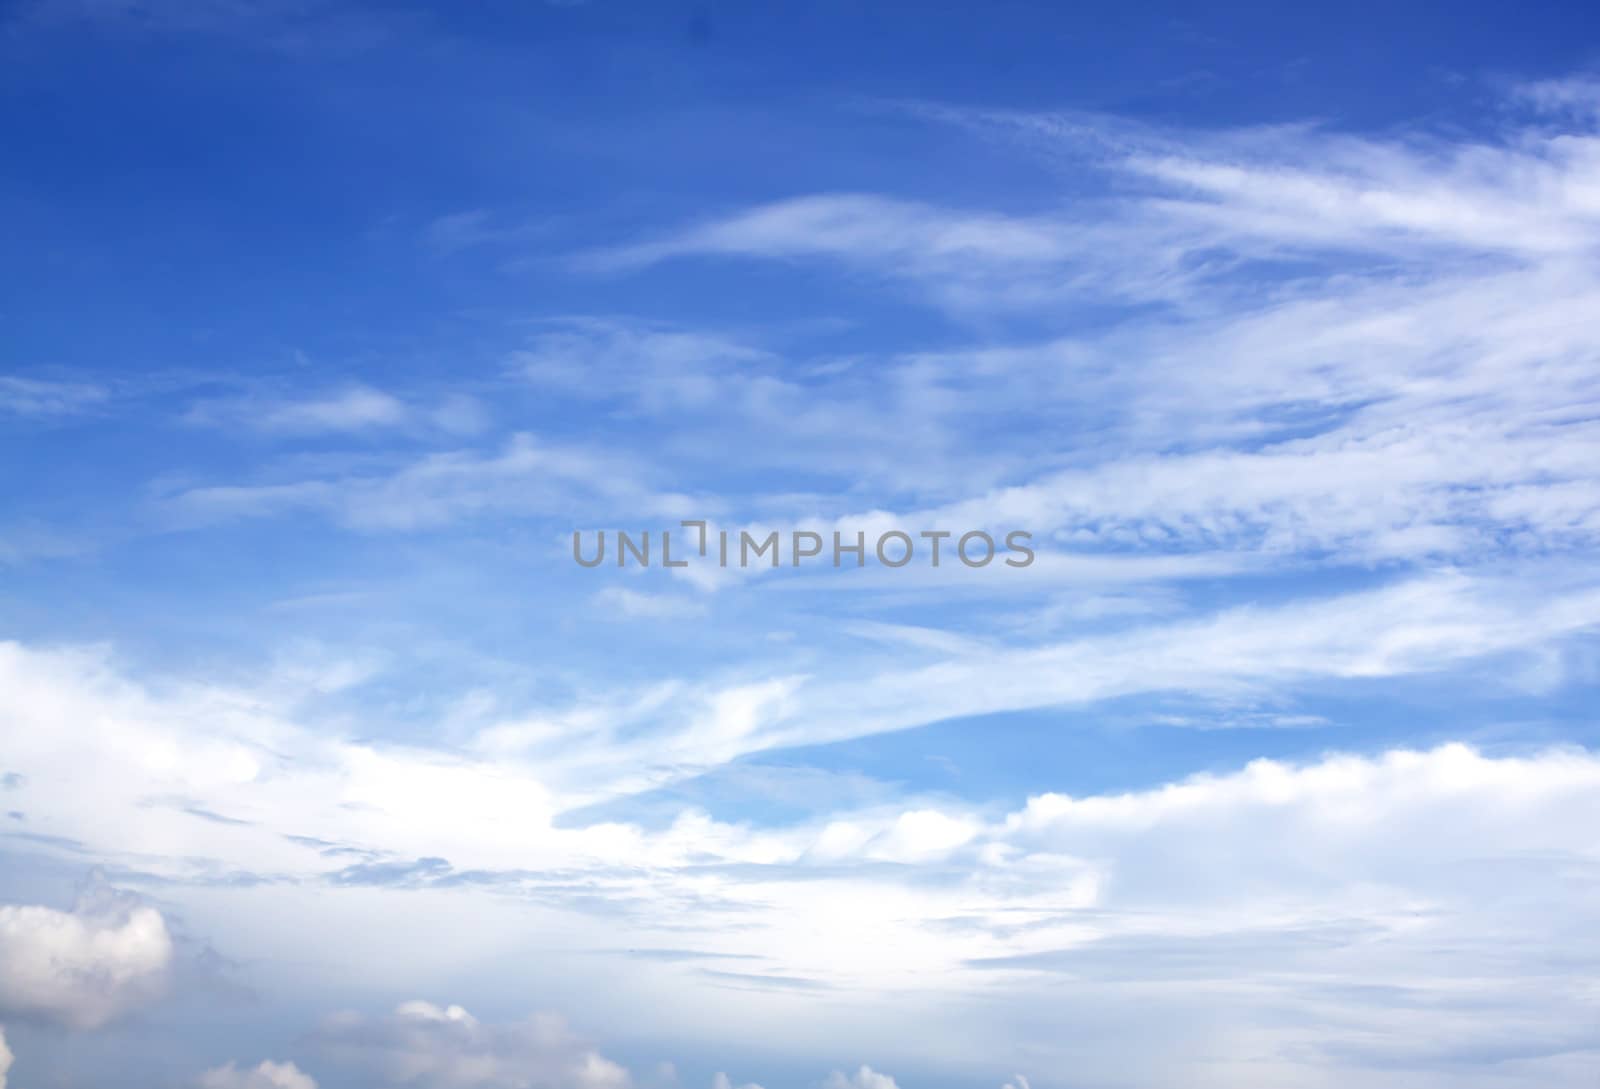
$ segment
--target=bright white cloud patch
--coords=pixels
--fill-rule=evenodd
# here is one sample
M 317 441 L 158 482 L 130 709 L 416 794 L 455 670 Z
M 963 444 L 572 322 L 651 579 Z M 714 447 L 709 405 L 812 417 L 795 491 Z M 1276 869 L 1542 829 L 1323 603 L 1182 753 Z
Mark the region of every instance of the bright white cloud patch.
M 8 1082 L 8 1073 L 14 1061 L 14 1057 L 7 1043 L 4 1032 L 3 1027 L 0 1027 L 0 1089 L 6 1089 Z
M 317 1089 L 317 1082 L 293 1064 L 264 1061 L 254 1068 L 242 1069 L 233 1063 L 206 1071 L 198 1079 L 198 1089 Z
M 733 1083 L 727 1074 L 723 1072 L 718 1072 L 713 1076 L 712 1089 L 735 1089 Z M 740 1089 L 762 1089 L 761 1085 L 754 1083 L 748 1083 L 736 1088 Z
M 0 905 L 0 1015 L 41 1018 L 78 1029 L 95 1029 L 160 997 L 167 988 L 174 955 L 174 942 L 159 911 L 99 886 L 86 894 L 72 912 L 40 906 Z
M 826 1089 L 898 1089 L 895 1079 L 887 1074 L 873 1070 L 870 1066 L 863 1065 L 850 1076 L 835 1070 L 825 1082 Z
M 1460 744 L 1295 762 L 1265 761 L 1124 793 L 1039 794 L 1007 813 L 950 803 L 839 808 L 828 820 L 756 829 L 686 812 L 662 830 L 616 822 L 557 825 L 562 796 L 507 756 L 489 769 L 403 748 L 310 739 L 260 706 L 232 721 L 213 712 L 242 704 L 237 696 L 156 697 L 106 677 L 103 662 L 42 656 L 14 674 L 13 695 L 82 712 L 55 719 L 54 737 L 82 752 L 70 724 L 90 721 L 156 762 L 141 776 L 184 805 L 151 806 L 102 788 L 97 806 L 118 805 L 125 842 L 57 801 L 40 814 L 115 855 L 162 837 L 188 861 L 167 870 L 180 883 L 270 864 L 306 889 L 363 889 L 372 913 L 293 927 L 330 958 L 373 940 L 419 950 L 472 933 L 504 896 L 524 929 L 532 918 L 642 997 L 658 986 L 711 1005 L 739 996 L 724 1016 L 786 1016 L 797 1035 L 829 1022 L 828 994 L 913 992 L 931 977 L 971 994 L 996 989 L 1057 1004 L 1098 1027 L 1038 1053 L 1066 1068 L 1116 1073 L 1095 1041 L 1137 1025 L 1152 1001 L 1170 1018 L 1201 1019 L 1253 1061 L 1175 1036 L 1165 1060 L 1204 1063 L 1236 1081 L 1267 1059 L 1286 1079 L 1292 1053 L 1314 1067 L 1366 1069 L 1370 1085 L 1407 1084 L 1377 1074 L 1484 1047 L 1520 1051 L 1525 1068 L 1555 1084 L 1597 1009 L 1584 983 L 1551 965 L 1600 955 L 1600 887 L 1589 829 L 1600 826 L 1600 758 L 1578 748 L 1499 756 Z M 618 1086 L 625 1073 L 554 1020 L 483 1023 L 460 1008 L 410 1002 L 388 1017 L 336 1016 L 318 1034 L 325 1054 L 414 1086 L 513 1086 L 527 1069 L 574 1089 Z M 104 932 L 126 979 L 137 925 L 38 909 L 8 909 L 76 936 Z M 1336 1054 L 1308 1023 L 1334 1017 L 1366 1041 L 1358 1053 Z M 109 1003 L 53 999 L 57 1017 L 87 1025 L 108 1016 Z M 5 761 L 27 771 L 22 797 L 63 773 L 61 765 L 22 761 L 14 749 Z M 993 1008 L 950 1000 L 986 1032 L 1010 1032 Z M 314 812 L 321 847 L 291 842 Z M 229 727 L 239 751 L 196 743 Z M 914 1058 L 890 1040 L 878 1046 L 877 1062 Z M 910 1005 L 905 1027 L 950 1014 Z M 270 777 L 242 758 L 270 747 Z M 1406 1042 L 1378 1040 L 1388 1023 L 1404 1023 Z M 1354 964 L 1366 991 L 1338 989 Z M 439 905 L 449 888 L 487 890 Z M 209 891 L 241 903 L 263 891 Z M 1228 653 L 1260 656 L 1268 644 L 1251 642 Z M 685 952 L 684 920 L 692 922 L 695 946 Z
M 578 1040 L 559 1017 L 539 1015 L 511 1024 L 484 1024 L 459 1006 L 440 1007 L 421 1000 L 404 1003 L 386 1018 L 368 1018 L 358 1014 L 339 1014 L 326 1019 L 318 1033 L 318 1043 L 332 1056 L 373 1071 L 391 1084 L 431 1089 L 625 1089 L 630 1084 L 627 1071 Z
M 396 398 L 380 390 L 356 385 L 321 399 L 287 403 L 273 406 L 261 417 L 260 426 L 268 430 L 291 432 L 352 431 L 399 425 L 407 419 L 407 407 Z

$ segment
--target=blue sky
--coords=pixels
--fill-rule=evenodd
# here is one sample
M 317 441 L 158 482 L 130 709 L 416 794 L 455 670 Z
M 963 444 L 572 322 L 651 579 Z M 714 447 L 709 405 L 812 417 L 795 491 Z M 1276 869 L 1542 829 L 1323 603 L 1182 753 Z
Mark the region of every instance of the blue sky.
M 1600 1064 L 1593 971 L 1600 928 L 1600 641 L 1600 344 L 1600 28 L 1591 5 L 1382 7 L 516 3 L 359 5 L 318 0 L 39 0 L 0 8 L 0 864 L 0 1089 L 677 1089 L 1588 1086 Z M 680 532 L 685 518 L 734 534 L 1032 533 L 1033 564 L 757 568 L 577 566 L 572 534 Z

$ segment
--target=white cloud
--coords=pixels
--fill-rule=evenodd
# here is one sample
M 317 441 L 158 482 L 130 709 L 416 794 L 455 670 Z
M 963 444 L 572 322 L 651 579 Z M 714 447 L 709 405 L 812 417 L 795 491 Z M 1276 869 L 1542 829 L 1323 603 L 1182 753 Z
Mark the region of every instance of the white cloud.
M 1157 185 L 1141 195 L 1076 202 L 1084 214 L 1012 215 L 956 210 L 866 194 L 817 194 L 778 201 L 693 225 L 667 237 L 587 256 L 590 268 L 627 268 L 695 255 L 759 258 L 835 258 L 920 282 L 946 300 L 994 303 L 1010 291 L 1034 305 L 1066 288 L 1079 295 L 1095 289 L 1087 273 L 1099 273 L 1102 286 L 1163 299 L 1233 267 L 1233 261 L 1306 250 L 1347 249 L 1413 257 L 1430 245 L 1524 256 L 1581 253 L 1600 218 L 1600 157 L 1593 125 L 1593 84 L 1557 81 L 1525 87 L 1519 97 L 1536 107 L 1569 114 L 1552 128 L 1549 117 L 1523 114 L 1499 137 L 1467 143 L 1407 134 L 1378 139 L 1341 135 L 1309 126 L 1279 126 L 1221 132 L 1166 131 L 1090 114 L 1031 114 L 933 109 L 917 111 L 925 118 L 1019 138 L 1037 152 Z
M 691 856 L 705 845 L 613 826 L 570 826 L 556 819 L 565 810 L 679 780 L 753 752 L 867 736 L 959 716 L 1094 702 L 1133 694 L 1172 692 L 1234 700 L 1315 679 L 1400 677 L 1537 654 L 1595 625 L 1597 589 L 1581 584 L 1545 588 L 1518 580 L 1491 583 L 1455 575 L 1270 607 L 1239 607 L 1201 618 L 1159 619 L 1117 631 L 1026 647 L 973 645 L 916 667 L 843 664 L 823 675 L 796 674 L 762 681 L 670 682 L 487 720 L 463 749 L 452 752 L 345 738 L 293 721 L 325 694 L 323 674 L 285 672 L 263 690 L 244 692 L 200 684 L 166 686 L 158 693 L 127 681 L 102 651 L 41 651 L 0 643 L 0 708 L 17 726 L 0 746 L 0 760 L 32 783 L 38 830 L 119 851 L 173 859 L 219 853 L 250 867 L 300 869 L 319 862 L 281 838 L 313 828 L 320 837 L 388 852 L 390 859 L 446 858 L 456 867 L 524 869 L 590 859 L 629 866 L 646 850 L 663 859 Z M 879 858 L 909 860 L 941 857 L 972 839 L 968 816 L 907 805 L 859 836 Z M 816 839 L 821 827 L 767 836 L 732 835 L 726 847 L 744 861 L 830 854 L 855 836 Z M 409 802 L 420 795 L 439 802 L 426 818 Z
M 448 255 L 483 246 L 500 246 L 532 240 L 546 229 L 546 224 L 538 221 L 506 221 L 488 209 L 477 208 L 441 215 L 427 223 L 422 233 L 423 241 L 438 254 Z
M 406 406 L 396 398 L 380 390 L 358 385 L 348 387 L 322 398 L 283 403 L 270 407 L 260 419 L 259 426 L 266 430 L 290 433 L 314 433 L 332 431 L 355 431 L 396 426 L 404 422 L 408 415 Z
M 0 905 L 0 1013 L 51 1020 L 75 1029 L 94 1029 L 152 1002 L 166 992 L 175 948 L 161 913 L 100 885 L 86 892 L 73 911 L 65 912 L 42 906 Z
M 798 359 L 721 330 L 688 329 L 665 324 L 584 317 L 550 323 L 507 359 L 508 366 L 541 395 L 580 404 L 607 443 L 637 446 L 640 420 L 649 422 L 650 455 L 699 470 L 726 468 L 728 451 L 737 448 L 742 465 L 820 471 L 888 482 L 930 478 L 921 462 L 940 457 L 941 471 L 952 478 L 991 472 L 992 456 L 969 446 L 958 461 L 941 449 L 943 416 L 960 412 L 959 402 L 936 391 L 928 397 L 910 369 L 897 367 L 887 379 L 878 360 Z
M 84 411 L 106 401 L 110 395 L 104 387 L 86 382 L 56 381 L 0 375 L 0 411 L 27 417 L 47 417 L 68 415 Z
M 880 1032 L 885 1062 L 1016 1054 L 1097 1083 L 1210 1085 L 1579 1085 L 1595 1049 L 1596 860 L 1600 763 L 1591 751 L 1492 752 L 1456 745 L 1254 764 L 1117 793 L 1040 793 L 1007 815 L 1000 800 L 878 796 L 768 825 L 722 820 L 668 797 L 652 822 L 586 810 L 762 752 L 843 741 L 960 717 L 1173 693 L 1244 707 L 1314 685 L 1408 677 L 1561 680 L 1565 654 L 1596 630 L 1600 590 L 1583 562 L 1600 542 L 1595 261 L 1600 160 L 1583 89 L 1551 85 L 1528 98 L 1560 112 L 1492 141 L 1355 140 L 1307 128 L 1187 136 L 1097 127 L 1095 151 L 1130 189 L 1087 217 L 944 208 L 878 196 L 816 194 L 737 213 L 599 260 L 628 268 L 688 256 L 824 260 L 897 282 L 967 314 L 1069 315 L 1082 300 L 1157 304 L 1034 344 L 898 353 L 886 359 L 795 361 L 724 335 L 617 322 L 560 322 L 510 361 L 520 377 L 547 395 L 603 402 L 622 422 L 737 419 L 756 465 L 788 458 L 849 482 L 836 496 L 749 496 L 750 519 L 1027 525 L 1052 542 L 1028 585 L 1172 579 L 1170 595 L 1068 616 L 1058 600 L 990 625 L 976 608 L 950 623 L 854 624 L 846 650 L 826 640 L 722 672 L 624 684 L 607 671 L 565 699 L 477 717 L 444 748 L 370 740 L 383 722 L 310 722 L 318 698 L 361 673 L 287 670 L 273 692 L 128 676 L 104 653 L 0 646 L 0 761 L 26 775 L 30 827 L 149 873 L 225 912 L 259 903 L 303 905 L 303 927 L 272 917 L 259 936 L 283 960 L 380 944 L 418 951 L 364 969 L 387 980 L 434 982 L 464 963 L 509 962 L 528 931 L 541 935 L 537 967 L 582 990 L 591 960 L 639 954 L 608 1001 L 649 1009 L 656 1022 L 706 1032 L 786 1027 L 786 1046 Z M 190 488 L 167 502 L 196 522 L 306 511 L 362 531 L 431 528 L 478 516 L 673 511 L 664 479 L 720 482 L 729 431 L 649 432 L 651 457 L 618 457 L 535 438 L 322 471 L 289 465 L 244 483 Z M 619 1086 L 625 1073 L 555 1023 L 483 1024 L 457 1007 L 410 1003 L 385 1018 L 335 1017 L 321 1034 L 328 1048 L 399 1084 Z M 426 413 L 417 397 L 348 390 L 267 411 L 269 429 L 396 433 Z M 587 601 L 627 615 L 665 617 L 693 600 L 612 586 Z M 1031 116 L 1002 122 L 1063 154 L 1083 154 L 1073 119 Z M 1325 567 L 1360 570 L 1357 590 L 1330 583 L 1222 586 L 1233 575 L 1288 575 Z M 69 950 L 92 944 L 59 913 L 17 917 Z M 84 1024 L 113 1014 L 60 987 L 46 1014 Z M 874 588 L 944 595 L 953 583 L 909 575 Z M 830 1089 L 893 1089 L 893 1080 L 864 1067 Z M 286 880 L 247 897 L 224 880 L 237 874 Z M 1158 1050 L 1144 1044 L 1152 1018 L 1171 1026 Z M 869 997 L 882 1021 L 829 994 Z M 446 428 L 472 434 L 475 402 Z M 1204 602 L 1180 585 L 1214 579 Z
M 723 1072 L 717 1072 L 713 1077 L 712 1089 L 736 1089 L 728 1075 Z M 748 1083 L 737 1087 L 737 1089 L 763 1089 L 758 1083 Z
M 249 947 L 260 958 L 305 957 L 307 939 L 336 965 L 378 942 L 420 950 L 413 964 L 385 965 L 382 976 L 419 983 L 467 959 L 554 973 L 549 985 L 582 993 L 586 976 L 511 952 L 532 925 L 567 950 L 681 948 L 686 927 L 701 952 L 743 958 L 733 963 L 688 959 L 609 964 L 607 1002 L 654 1008 L 664 1031 L 707 1031 L 692 1011 L 715 1007 L 724 1026 L 786 1016 L 795 1047 L 849 1030 L 849 1009 L 817 997 L 837 988 L 870 995 L 928 992 L 927 1003 L 906 1006 L 904 1037 L 878 1023 L 881 1042 L 847 1037 L 887 1062 L 911 1059 L 906 1040 L 931 1040 L 922 1061 L 958 1061 L 967 1033 L 1019 1032 L 1002 1019 L 1035 998 L 1095 1026 L 1094 1039 L 1133 1031 L 1154 1005 L 1179 1024 L 1200 1018 L 1220 1034 L 1248 1034 L 1288 1085 L 1307 1070 L 1368 1073 L 1426 1053 L 1493 1045 L 1552 1049 L 1593 1022 L 1592 995 L 1559 963 L 1600 955 L 1590 829 L 1600 824 L 1600 758 L 1579 749 L 1497 756 L 1458 745 L 1289 763 L 1269 761 L 1120 794 L 1039 794 L 1009 814 L 945 803 L 881 804 L 777 828 L 740 827 L 685 810 L 666 829 L 555 820 L 567 797 L 504 754 L 482 764 L 420 751 L 315 738 L 232 694 L 150 695 L 85 660 L 12 650 L 1 688 L 13 722 L 0 762 L 24 774 L 41 829 L 82 839 L 87 849 L 159 869 L 174 896 L 217 872 L 271 870 L 297 878 L 282 891 L 209 887 L 204 899 L 235 927 L 253 904 L 265 913 Z M 1218 666 L 1276 670 L 1331 656 L 1331 668 L 1361 671 L 1432 653 L 1420 639 L 1477 647 L 1541 620 L 1498 612 L 1467 627 L 1423 598 L 1352 612 L 1407 617 L 1411 633 L 1377 637 L 1336 613 L 1190 631 L 1167 642 L 1131 643 L 1094 660 L 1086 648 L 1022 666 L 1001 690 L 1078 661 L 1091 677 L 1123 658 L 1208 675 Z M 483 1024 L 459 1009 L 411 1003 L 385 1018 L 337 1017 L 322 1032 L 332 1051 L 405 1086 L 515 1085 L 514 1071 L 547 1071 L 561 1086 L 619 1085 L 620 1071 L 553 1021 Z M 1096 1076 L 1159 1084 L 1159 1055 L 1130 1060 L 1068 1039 L 1043 1048 L 1035 1038 L 1030 1055 Z M 346 874 L 347 911 L 331 911 L 316 878 L 348 864 L 283 838 L 307 831 L 398 863 Z M 1366 1037 L 1399 1017 L 1413 1045 L 1339 1056 L 1313 1026 L 1335 1020 Z M 1245 1078 L 1249 1063 L 1174 1034 L 1172 1061 L 1205 1059 L 1217 1085 Z M 939 706 L 976 681 L 934 672 L 903 684 Z M 220 823 L 147 802 L 170 794 L 247 823 Z M 1533 1084 L 1581 1085 L 1549 1057 L 1530 1059 Z M 489 925 L 495 888 L 512 894 L 504 931 Z M 997 987 L 1015 996 L 999 1006 L 962 999 Z M 46 740 L 62 745 L 77 778 L 46 754 Z M 1316 647 L 1286 648 L 1295 631 L 1316 632 Z M 1356 964 L 1367 991 L 1339 992 Z M 742 710 L 732 709 L 728 736 L 743 736 Z M 106 751 L 104 774 L 83 754 Z
M 1524 83 L 1513 88 L 1515 94 L 1545 113 L 1555 115 L 1570 112 L 1582 120 L 1600 121 L 1600 80 L 1581 77 L 1568 77 Z
M 14 1056 L 6 1041 L 3 1026 L 0 1026 L 0 1089 L 6 1089 L 8 1081 L 8 1073 L 14 1061 Z
M 162 499 L 163 511 L 185 526 L 304 512 L 321 514 L 353 529 L 372 532 L 426 529 L 485 514 L 552 514 L 573 512 L 602 498 L 633 511 L 635 516 L 683 517 L 690 508 L 680 496 L 652 491 L 642 483 L 643 471 L 630 460 L 599 452 L 544 442 L 528 434 L 515 434 L 496 451 L 456 450 L 431 453 L 409 461 L 396 470 L 252 484 L 190 487 Z
M 689 618 L 704 615 L 707 607 L 703 601 L 681 595 L 644 592 L 620 586 L 609 586 L 596 593 L 594 602 L 600 614 L 615 613 L 628 618 L 658 620 Z
M 628 268 L 684 256 L 837 262 L 911 283 L 940 301 L 982 314 L 1017 306 L 1044 317 L 1109 292 L 1162 304 L 1040 344 L 983 346 L 875 360 L 873 394 L 856 389 L 846 367 L 806 391 L 838 411 L 860 474 L 938 505 L 904 512 L 904 521 L 990 524 L 1021 519 L 1060 549 L 1227 550 L 1307 563 L 1472 561 L 1498 555 L 1595 547 L 1600 529 L 1598 351 L 1586 317 L 1600 308 L 1600 277 L 1588 243 L 1600 225 L 1600 144 L 1593 83 L 1578 80 L 1523 87 L 1516 98 L 1544 113 L 1509 109 L 1503 132 L 1470 140 L 1414 132 L 1364 139 L 1304 126 L 1193 133 L 1154 130 L 1100 117 L 926 111 L 928 116 L 1022 139 L 1029 149 L 1097 167 L 1111 180 L 1106 196 L 1081 216 L 971 212 L 875 196 L 815 194 L 749 209 L 596 259 Z M 779 449 L 804 442 L 806 432 L 775 411 L 761 423 Z M 886 433 L 903 447 L 899 468 L 874 445 Z M 837 514 L 854 523 L 879 512 L 869 506 Z
M 349 383 L 311 396 L 290 396 L 261 392 L 233 398 L 203 400 L 191 406 L 184 417 L 189 423 L 251 433 L 302 438 L 335 435 L 468 436 L 480 433 L 487 425 L 487 413 L 478 399 L 462 392 L 428 395 L 420 392 L 407 399 L 363 383 Z
M 629 1073 L 576 1038 L 559 1017 L 539 1015 L 511 1024 L 485 1024 L 459 1006 L 440 1007 L 421 1000 L 404 1003 L 386 1018 L 370 1018 L 354 1013 L 339 1014 L 326 1019 L 317 1035 L 318 1042 L 333 1055 L 377 1073 L 389 1083 L 421 1089 L 523 1089 L 628 1089 Z
M 1600 367 L 1587 316 L 1600 307 L 1600 274 L 1585 243 L 1600 223 L 1600 139 L 1593 116 L 1567 107 L 1592 102 L 1592 85 L 1572 81 L 1525 88 L 1519 99 L 1553 113 L 1510 112 L 1504 132 L 1471 140 L 1413 133 L 1366 140 L 1305 126 L 1218 132 L 1163 132 L 1096 117 L 941 113 L 976 129 L 1023 137 L 1031 149 L 1089 159 L 1109 177 L 1107 195 L 1079 217 L 950 209 L 874 195 L 811 194 L 749 209 L 596 259 L 631 267 L 683 256 L 838 262 L 900 280 L 977 314 L 1018 306 L 1043 318 L 1104 295 L 1155 303 L 1036 344 L 993 344 L 856 359 L 793 359 L 725 334 L 613 320 L 573 319 L 548 324 L 510 364 L 543 392 L 622 406 L 625 424 L 647 416 L 652 455 L 670 459 L 689 492 L 726 485 L 726 446 L 738 445 L 745 464 L 801 468 L 847 485 L 826 495 L 744 497 L 773 523 L 882 515 L 880 495 L 895 494 L 904 520 L 1028 521 L 1057 550 L 1226 551 L 1306 564 L 1441 562 L 1595 546 L 1600 526 L 1596 374 Z M 353 526 L 405 528 L 487 513 L 550 511 L 555 502 L 471 499 L 452 504 L 421 486 L 416 465 L 392 479 L 284 480 L 194 489 L 177 502 L 198 518 L 317 509 Z M 463 476 L 494 476 L 496 458 L 474 453 Z M 606 507 L 643 498 L 599 489 L 593 502 Z
M 979 826 L 970 819 L 951 816 L 936 810 L 923 809 L 903 812 L 891 826 L 864 848 L 870 855 L 900 862 L 925 862 L 947 856 L 956 849 L 970 842 L 979 832 Z
M 870 1066 L 862 1065 L 854 1074 L 848 1075 L 838 1071 L 833 1072 L 824 1083 L 825 1089 L 899 1089 L 894 1078 L 886 1074 L 873 1070 Z
M 895 258 L 922 255 L 945 255 L 956 261 L 981 257 L 1023 262 L 1060 259 L 1064 248 L 1049 232 L 1000 216 L 949 217 L 939 209 L 867 195 L 842 194 L 798 198 L 759 208 L 693 230 L 679 239 L 619 255 L 620 259 L 659 260 L 674 255 L 703 252 L 772 256 L 858 254 Z
M 739 379 L 770 375 L 779 359 L 771 353 L 724 336 L 695 331 L 590 318 L 570 318 L 536 334 L 528 346 L 511 354 L 507 364 L 540 389 L 595 399 L 626 398 L 654 411 L 689 411 L 714 405 L 740 386 Z
M 240 1069 L 233 1063 L 206 1071 L 198 1079 L 198 1089 L 318 1089 L 315 1080 L 303 1072 L 292 1062 L 280 1063 L 264 1061 L 254 1068 Z

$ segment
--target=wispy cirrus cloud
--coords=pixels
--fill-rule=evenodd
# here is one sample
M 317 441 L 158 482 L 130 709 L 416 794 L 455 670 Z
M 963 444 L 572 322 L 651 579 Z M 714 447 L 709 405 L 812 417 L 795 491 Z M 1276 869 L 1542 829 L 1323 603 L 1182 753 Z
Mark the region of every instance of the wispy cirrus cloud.
M 535 394 L 588 414 L 607 446 L 643 448 L 670 463 L 684 491 L 716 492 L 747 519 L 784 523 L 900 515 L 989 522 L 1020 516 L 1070 550 L 1223 548 L 1312 563 L 1479 562 L 1510 554 L 1589 547 L 1600 508 L 1590 458 L 1600 369 L 1585 317 L 1600 303 L 1600 272 L 1592 257 L 1600 140 L 1588 121 L 1567 114 L 1511 113 L 1500 136 L 1454 141 L 1414 134 L 1358 138 L 1310 126 L 1201 133 L 1148 130 L 1101 118 L 946 111 L 935 118 L 1080 161 L 1139 186 L 1108 189 L 1079 213 L 970 212 L 889 197 L 811 194 L 740 212 L 584 260 L 624 272 L 683 257 L 840 263 L 940 292 L 966 292 L 975 314 L 997 305 L 1045 318 L 1123 284 L 1134 307 L 1047 339 L 901 351 L 868 359 L 796 356 L 757 338 L 657 323 L 593 318 L 548 322 L 503 364 Z M 194 489 L 183 505 L 287 512 L 335 505 L 332 496 L 385 490 L 377 481 L 295 480 Z M 393 427 L 421 412 L 393 395 L 348 390 L 344 395 L 256 412 L 261 427 Z M 806 472 L 812 488 L 773 496 L 729 480 L 728 443 L 746 466 Z M 420 503 L 428 526 L 500 505 Z M 1581 102 L 1584 84 L 1557 97 Z
M 1125 183 L 1095 195 L 1092 208 L 1048 213 L 981 213 L 877 197 L 814 195 L 762 205 L 586 259 L 618 271 L 679 259 L 808 260 L 869 270 L 981 315 L 1018 306 L 1036 317 L 1096 300 L 1108 288 L 1155 304 L 1046 341 L 899 355 L 877 373 L 891 389 L 917 391 L 918 421 L 941 438 L 917 446 L 923 477 L 899 477 L 930 497 L 1002 414 L 1010 426 L 991 451 L 983 493 L 903 517 L 980 524 L 1023 521 L 1072 549 L 1259 551 L 1309 562 L 1486 562 L 1516 553 L 1590 549 L 1600 510 L 1592 453 L 1600 364 L 1584 317 L 1600 305 L 1600 138 L 1587 111 L 1593 85 L 1576 82 L 1528 89 L 1498 135 L 1471 141 L 1414 133 L 1360 138 L 1309 125 L 1200 133 L 1158 130 L 1090 116 L 923 110 L 924 117 L 1000 138 Z M 843 521 L 879 517 L 858 508 Z M 871 415 L 854 430 L 873 434 Z
M 91 382 L 49 380 L 11 375 L 0 375 L 0 412 L 23 417 L 60 417 L 85 412 L 105 403 L 111 396 L 106 386 Z
M 355 383 L 334 388 L 319 396 L 291 396 L 262 393 L 240 397 L 200 400 L 184 413 L 185 422 L 242 432 L 288 437 L 400 434 L 471 436 L 487 428 L 487 412 L 477 398 L 454 392 L 434 399 L 408 401 L 370 385 Z
M 1593 125 L 1594 85 L 1575 81 L 1529 87 L 1519 98 L 1533 110 L 1508 119 L 1499 138 L 1465 141 L 1413 133 L 1384 138 L 1353 136 L 1309 125 L 1201 132 L 1164 130 L 1097 115 L 1001 112 L 915 106 L 909 114 L 1011 141 L 1070 170 L 1076 180 L 1098 176 L 1104 184 L 1060 208 L 1019 213 L 947 207 L 872 194 L 826 193 L 787 198 L 702 221 L 657 238 L 584 254 L 577 263 L 593 271 L 620 272 L 687 258 L 828 261 L 909 285 L 939 304 L 970 312 L 1043 309 L 1109 298 L 1165 304 L 1193 311 L 1222 298 L 1245 302 L 1266 279 L 1317 276 L 1313 261 L 1343 254 L 1413 269 L 1463 259 L 1591 264 L 1600 215 L 1600 142 Z
M 361 531 L 401 531 L 437 527 L 484 514 L 575 514 L 596 496 L 607 496 L 635 511 L 670 517 L 695 509 L 684 497 L 653 490 L 640 478 L 649 474 L 637 464 L 610 454 L 541 440 L 527 433 L 511 435 L 496 451 L 452 450 L 410 458 L 389 471 L 356 471 L 339 475 L 247 484 L 205 485 L 182 488 L 157 499 L 161 511 L 179 525 L 196 525 L 299 513 L 312 513 Z

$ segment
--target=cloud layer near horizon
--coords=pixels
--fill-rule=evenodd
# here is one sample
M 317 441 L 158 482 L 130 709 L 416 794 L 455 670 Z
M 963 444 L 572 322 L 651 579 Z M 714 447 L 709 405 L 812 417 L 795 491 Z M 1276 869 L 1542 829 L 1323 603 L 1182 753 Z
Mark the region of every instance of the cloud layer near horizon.
M 0 643 L 0 768 L 9 852 L 61 868 L 105 867 L 117 880 L 74 906 L 0 905 L 0 1018 L 56 1044 L 178 1014 L 177 932 L 200 932 L 300 1019 L 281 1047 L 193 1062 L 201 1089 L 406 1085 L 426 1089 L 619 1089 L 652 1081 L 612 1055 L 674 1041 L 716 1061 L 750 1038 L 787 1069 L 839 1067 L 827 1089 L 897 1089 L 878 1066 L 1049 1085 L 1582 1086 L 1600 1046 L 1591 966 L 1600 961 L 1600 758 L 1592 748 L 1600 531 L 1599 92 L 1570 81 L 1520 88 L 1493 132 L 1356 136 L 1313 126 L 1167 131 L 1100 116 L 912 108 L 906 118 L 1097 183 L 1091 197 L 1026 209 L 884 193 L 802 192 L 546 257 L 598 290 L 639 277 L 809 270 L 949 323 L 943 338 L 810 342 L 781 322 L 518 313 L 456 386 L 384 372 L 123 383 L 104 376 L 0 376 L 0 418 L 22 428 L 87 427 L 157 405 L 151 434 L 207 446 L 195 462 L 106 458 L 98 472 L 136 474 L 99 510 L 116 531 L 41 501 L 0 544 L 0 558 L 45 579 Z M 683 516 L 734 529 L 1032 528 L 1041 562 L 1026 571 L 576 571 L 563 554 L 572 525 L 671 524 Z M 1232 733 L 1213 749 L 1185 739 L 1131 783 L 1097 782 L 1063 756 L 1074 714 Z M 427 236 L 470 253 L 492 217 L 456 212 Z M 1003 749 L 1004 725 L 1027 720 L 1030 747 Z M 961 733 L 965 765 L 922 739 Z M 1278 735 L 1325 730 L 1294 751 Z

